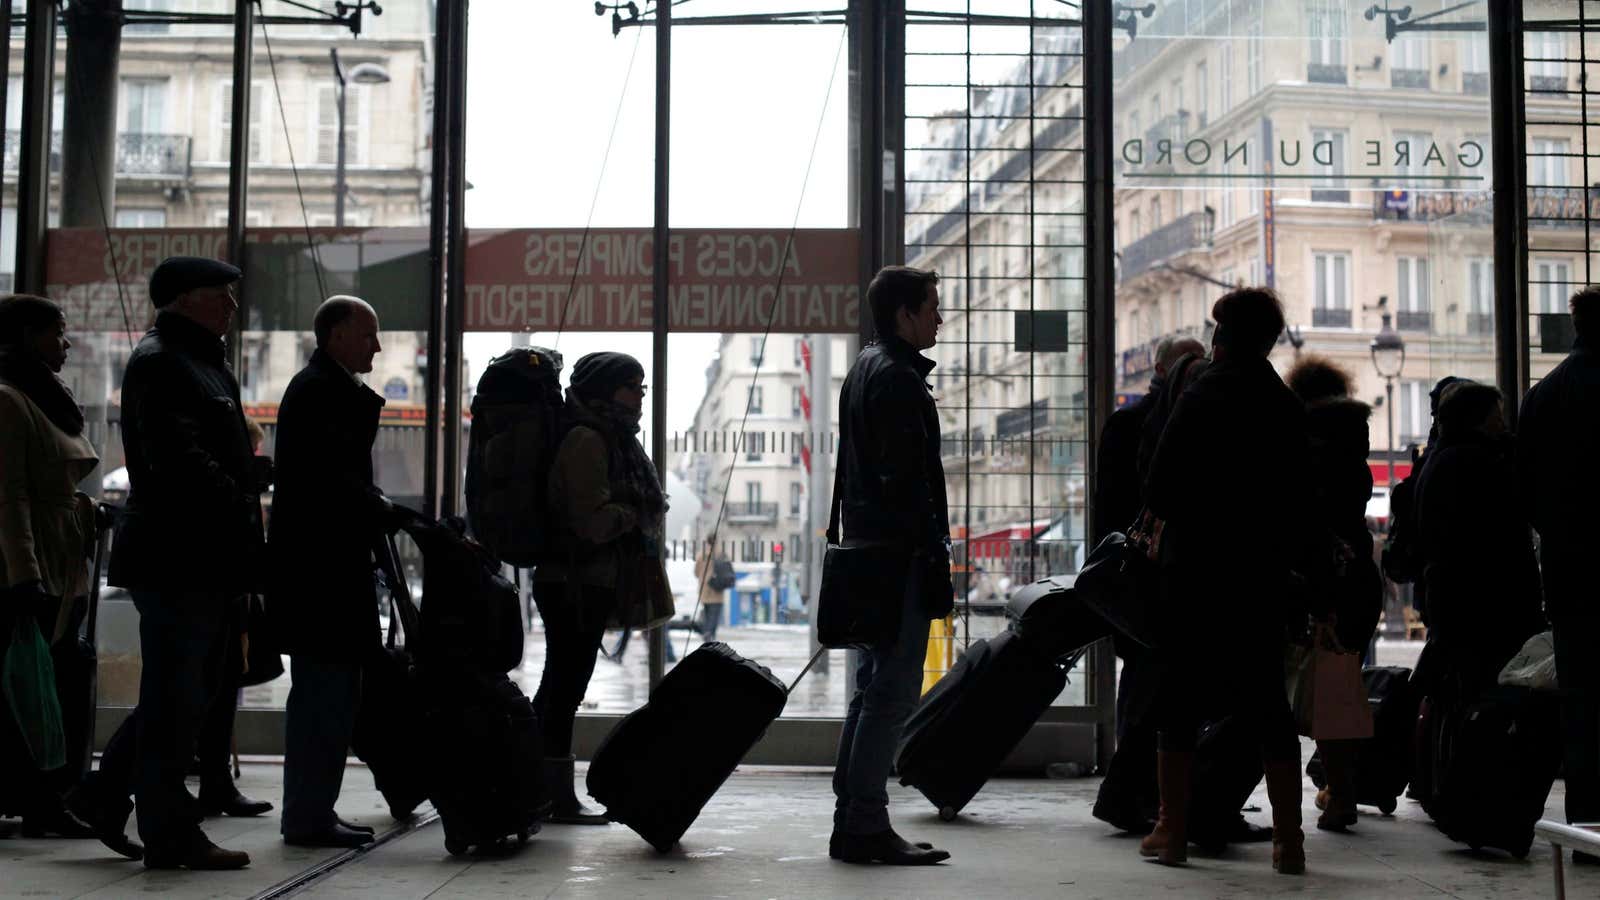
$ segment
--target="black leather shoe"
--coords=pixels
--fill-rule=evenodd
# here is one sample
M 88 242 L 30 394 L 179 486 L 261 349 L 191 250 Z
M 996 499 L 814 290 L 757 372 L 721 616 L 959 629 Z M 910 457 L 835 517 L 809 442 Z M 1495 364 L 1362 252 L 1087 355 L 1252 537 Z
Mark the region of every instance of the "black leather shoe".
M 881 863 L 887 865 L 911 866 L 939 864 L 951 857 L 947 851 L 919 846 L 906 841 L 892 830 L 888 829 L 871 835 L 842 835 L 839 843 L 837 859 L 851 864 Z
M 99 835 L 94 828 L 79 819 L 63 807 L 58 807 L 46 811 L 24 814 L 22 821 L 20 832 L 24 838 L 37 839 L 52 837 L 72 839 L 84 839 L 95 838 Z
M 375 834 L 375 829 L 369 826 L 358 824 L 345 820 L 341 817 L 336 817 L 335 821 L 340 826 L 353 831 L 364 832 L 368 834 Z
M 226 793 L 210 794 L 202 790 L 198 801 L 202 814 L 208 817 L 223 815 L 233 817 L 253 817 L 262 815 L 274 809 L 272 802 L 255 800 L 244 796 L 236 788 Z
M 829 857 L 832 859 L 840 859 L 842 855 L 841 849 L 844 839 L 844 833 L 836 829 L 830 834 L 829 847 Z M 913 846 L 925 850 L 933 850 L 933 845 L 928 842 L 916 842 Z
M 119 800 L 106 800 L 85 784 L 70 790 L 63 802 L 70 813 L 93 829 L 97 838 L 109 849 L 130 860 L 138 860 L 144 858 L 144 847 L 126 835 L 127 821 L 132 811 L 132 802 L 123 797 Z
M 241 869 L 250 865 L 250 858 L 247 853 L 240 851 L 229 851 L 217 846 L 204 837 L 199 837 L 189 850 L 179 853 L 153 852 L 145 857 L 144 864 L 147 869 L 174 869 L 185 868 L 195 871 L 216 871 Z
M 374 835 L 369 832 L 355 830 L 336 823 L 323 831 L 304 833 L 285 832 L 283 836 L 285 844 L 298 847 L 316 847 L 349 848 L 359 847 L 374 841 Z

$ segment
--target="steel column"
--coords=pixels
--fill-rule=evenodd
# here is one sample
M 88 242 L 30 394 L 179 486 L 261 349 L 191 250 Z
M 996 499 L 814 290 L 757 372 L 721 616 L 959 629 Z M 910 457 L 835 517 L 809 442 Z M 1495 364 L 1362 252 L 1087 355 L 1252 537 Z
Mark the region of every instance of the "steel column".
M 665 484 L 667 468 L 667 365 L 669 320 L 670 248 L 669 192 L 671 116 L 671 41 L 672 3 L 659 3 L 656 14 L 656 59 L 654 181 L 651 406 L 652 413 L 651 452 L 660 480 Z M 664 675 L 667 631 L 664 626 L 647 632 L 649 685 L 652 691 Z M 658 550 L 664 553 L 664 543 Z
M 1529 367 L 1526 182 L 1526 147 L 1522 2 L 1488 3 L 1490 90 L 1490 116 L 1495 125 L 1492 131 L 1495 352 L 1496 383 L 1504 396 L 1507 425 L 1515 430 L 1522 394 L 1528 385 Z
M 451 52 L 449 35 L 453 3 L 436 3 L 434 31 L 434 68 L 432 90 L 431 165 L 431 195 L 429 215 L 429 297 L 425 387 L 424 480 L 424 512 L 431 517 L 439 513 L 439 465 L 441 430 L 440 396 L 443 368 L 442 354 L 445 314 L 445 250 L 449 190 L 448 173 L 450 158 L 445 135 L 449 133 Z
M 1112 225 L 1114 174 L 1112 168 L 1112 34 L 1114 15 L 1111 0 L 1086 0 L 1083 6 L 1083 128 L 1085 177 L 1086 329 L 1088 339 L 1084 354 L 1087 379 L 1086 397 L 1089 452 L 1085 452 L 1085 505 L 1091 504 L 1097 464 L 1093 450 L 1112 409 L 1114 384 L 1112 359 L 1115 335 L 1113 251 L 1115 246 Z M 1103 773 L 1115 746 L 1115 657 L 1109 640 L 1101 640 L 1089 653 L 1090 685 L 1086 701 L 1098 711 L 1097 766 Z M 1085 521 L 1094 522 L 1094 510 L 1090 507 Z
M 25 39 L 20 159 L 18 168 L 16 265 L 13 289 L 19 292 L 42 294 L 45 286 L 45 235 L 48 223 L 50 180 L 50 153 L 53 123 L 52 109 L 56 29 L 55 3 L 50 0 L 28 0 Z
M 454 8 L 449 16 L 451 53 L 448 146 L 450 161 L 448 169 L 448 206 L 446 324 L 445 342 L 443 462 L 441 513 L 448 516 L 458 514 L 462 478 L 461 445 L 464 360 L 463 351 L 465 280 L 464 155 L 466 122 L 465 108 L 468 14 L 469 0 L 453 0 Z
M 249 155 L 249 130 L 253 69 L 253 33 L 255 6 L 253 0 L 236 0 L 235 6 L 230 134 L 227 233 L 227 251 L 229 262 L 245 269 Z M 243 371 L 243 331 L 249 327 L 249 279 L 243 279 L 237 287 L 239 308 L 228 343 L 228 354 L 235 371 L 242 381 L 247 381 L 251 374 Z

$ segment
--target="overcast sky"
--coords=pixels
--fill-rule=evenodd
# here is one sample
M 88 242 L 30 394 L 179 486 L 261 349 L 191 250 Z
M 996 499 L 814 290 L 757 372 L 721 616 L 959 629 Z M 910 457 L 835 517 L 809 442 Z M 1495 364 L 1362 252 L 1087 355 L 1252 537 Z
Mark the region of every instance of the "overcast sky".
M 596 17 L 592 0 L 480 0 L 471 7 L 468 85 L 467 220 L 469 227 L 583 227 L 595 197 L 594 226 L 649 227 L 653 219 L 655 28 L 626 28 L 614 39 L 608 18 Z M 774 26 L 769 28 L 689 26 L 673 29 L 671 226 L 787 228 L 798 219 L 800 227 L 844 227 L 847 223 L 846 155 L 847 83 L 842 26 Z M 705 370 L 716 350 L 716 335 L 674 335 L 669 346 L 669 429 L 687 428 L 703 392 Z M 650 368 L 650 334 L 566 334 L 558 345 L 570 365 L 584 353 L 602 349 L 628 351 Z M 467 353 L 474 378 L 485 361 L 511 344 L 507 334 L 468 334 Z M 699 0 L 679 15 L 721 13 L 752 5 Z M 820 121 L 820 142 L 803 201 L 800 190 Z M 601 168 L 614 119 L 617 130 L 609 159 Z M 534 333 L 533 344 L 554 344 L 555 335 Z

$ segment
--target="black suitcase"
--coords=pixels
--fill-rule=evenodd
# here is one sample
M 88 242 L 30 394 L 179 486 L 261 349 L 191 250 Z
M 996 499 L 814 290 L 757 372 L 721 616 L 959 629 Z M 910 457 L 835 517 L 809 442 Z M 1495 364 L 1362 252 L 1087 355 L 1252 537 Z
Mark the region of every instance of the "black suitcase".
M 1061 660 L 1034 652 L 1016 632 L 1004 632 L 992 640 L 975 640 L 948 673 L 922 699 L 908 721 L 895 758 L 901 785 L 915 787 L 938 808 L 941 819 L 951 821 L 981 788 L 1064 688 L 1067 671 L 1077 658 Z
M 1189 829 L 1190 839 L 1204 848 L 1219 850 L 1227 845 L 1230 832 L 1240 816 L 1240 812 L 1264 776 L 1258 739 L 1234 717 L 1224 717 L 1203 725 L 1197 738 L 1191 784 Z
M 724 643 L 712 642 L 701 645 L 666 674 L 645 705 L 625 716 L 598 746 L 587 775 L 588 793 L 606 808 L 606 817 L 629 826 L 660 852 L 669 852 L 698 816 L 699 812 L 783 710 L 789 691 L 767 668 L 740 656 Z
M 1111 636 L 1114 630 L 1105 619 L 1088 607 L 1074 590 L 1072 576 L 1054 576 L 1029 584 L 1013 594 L 1005 608 L 1010 630 L 1017 633 L 1025 644 L 1038 655 L 1054 658 L 1064 657 L 1102 638 Z
M 363 666 L 361 700 L 352 736 L 352 750 L 370 769 L 376 786 L 397 820 L 407 819 L 428 797 L 428 760 L 422 737 L 421 697 L 410 650 L 396 641 L 402 623 L 407 644 L 416 639 L 418 615 L 400 570 L 392 536 L 386 542 L 387 558 L 380 561 L 392 600 L 391 615 L 385 647 Z
M 512 838 L 522 843 L 539 830 L 538 820 L 547 810 L 540 767 L 544 754 L 538 719 L 529 700 L 506 675 L 454 669 L 434 670 L 423 666 L 418 674 L 428 696 L 425 726 L 429 747 L 428 760 L 434 776 L 429 794 L 443 822 L 446 851 L 456 856 L 473 848 L 490 849 Z
M 1404 667 L 1368 667 L 1363 669 L 1362 676 L 1374 719 L 1374 735 L 1361 742 L 1356 761 L 1356 803 L 1375 807 L 1384 815 L 1391 815 L 1396 808 L 1398 799 L 1411 781 L 1414 768 L 1416 725 L 1421 697 L 1411 683 L 1411 670 Z M 1314 753 L 1306 768 L 1306 773 L 1319 789 L 1326 787 L 1326 778 L 1320 753 Z
M 1446 728 L 1444 760 L 1435 786 L 1431 812 L 1436 823 L 1449 838 L 1477 850 L 1488 847 L 1505 850 L 1520 859 L 1526 857 L 1534 841 L 1534 824 L 1542 817 L 1549 792 L 1560 766 L 1562 752 L 1558 695 L 1518 687 L 1495 686 L 1460 712 Z

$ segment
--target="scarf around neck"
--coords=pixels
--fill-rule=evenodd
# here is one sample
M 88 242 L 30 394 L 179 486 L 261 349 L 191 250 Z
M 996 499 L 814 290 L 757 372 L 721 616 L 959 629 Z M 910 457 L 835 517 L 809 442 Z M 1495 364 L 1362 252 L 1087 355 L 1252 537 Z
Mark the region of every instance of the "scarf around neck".
M 604 435 L 609 451 L 608 463 L 612 480 L 626 485 L 628 495 L 614 498 L 617 502 L 636 507 L 640 513 L 640 528 L 652 546 L 664 536 L 665 516 L 668 504 L 655 468 L 636 436 L 640 430 L 641 415 L 625 409 L 606 399 L 582 399 L 569 388 L 566 398 L 580 423 L 593 427 Z
M 85 418 L 82 410 L 65 384 L 41 361 L 32 355 L 15 349 L 0 349 L 0 381 L 5 381 L 18 389 L 40 408 L 54 425 L 72 437 L 81 436 L 85 425 Z

